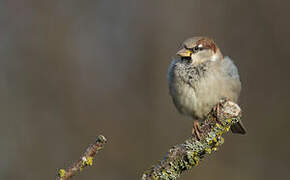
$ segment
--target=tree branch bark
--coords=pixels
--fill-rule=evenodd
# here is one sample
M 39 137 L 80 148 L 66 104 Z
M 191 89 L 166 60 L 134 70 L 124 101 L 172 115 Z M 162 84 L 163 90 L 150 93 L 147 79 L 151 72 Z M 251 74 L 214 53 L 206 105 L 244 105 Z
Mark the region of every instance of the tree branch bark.
M 86 150 L 86 151 L 83 155 L 72 167 L 65 169 L 59 169 L 57 179 L 62 180 L 68 180 L 73 176 L 79 172 L 84 168 L 88 166 L 92 166 L 94 156 L 102 149 L 107 141 L 105 137 L 103 135 L 99 135 L 96 139 L 95 143 L 90 145 Z
M 231 126 L 235 123 L 239 122 L 241 118 L 241 110 L 239 106 L 233 102 L 225 99 L 219 102 L 211 111 L 200 125 L 200 140 L 195 136 L 190 137 L 182 144 L 177 145 L 171 148 L 163 159 L 156 165 L 145 171 L 142 177 L 142 180 L 173 180 L 178 178 L 184 171 L 189 170 L 199 164 L 200 160 L 202 160 L 205 156 L 217 151 L 218 147 L 223 144 L 224 140 L 222 136 L 224 133 L 228 132 Z M 97 137 L 96 142 L 88 147 L 86 151 L 83 155 L 72 167 L 65 169 L 59 169 L 57 179 L 62 180 L 68 180 L 77 173 L 87 166 L 91 166 L 93 162 L 93 158 L 96 153 L 103 149 L 104 145 L 107 141 L 104 136 L 101 135 Z
M 222 137 L 223 134 L 229 131 L 231 125 L 238 122 L 241 118 L 241 110 L 239 106 L 233 102 L 226 100 L 221 100 L 212 110 L 201 124 L 200 128 L 202 133 L 200 133 L 201 137 L 199 141 L 196 137 L 190 137 L 182 144 L 177 145 L 170 149 L 164 158 L 156 165 L 152 167 L 143 174 L 142 180 L 173 180 L 178 178 L 184 171 L 189 170 L 199 164 L 200 160 L 202 160 L 205 156 L 217 151 L 218 147 L 223 144 L 224 140 Z

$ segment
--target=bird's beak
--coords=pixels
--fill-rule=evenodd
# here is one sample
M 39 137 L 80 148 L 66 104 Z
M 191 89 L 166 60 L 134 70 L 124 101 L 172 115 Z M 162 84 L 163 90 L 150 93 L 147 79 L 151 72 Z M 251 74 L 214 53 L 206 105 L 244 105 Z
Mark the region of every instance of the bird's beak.
M 176 54 L 181 57 L 191 57 L 192 51 L 188 50 L 184 48 L 183 48 L 176 53 Z

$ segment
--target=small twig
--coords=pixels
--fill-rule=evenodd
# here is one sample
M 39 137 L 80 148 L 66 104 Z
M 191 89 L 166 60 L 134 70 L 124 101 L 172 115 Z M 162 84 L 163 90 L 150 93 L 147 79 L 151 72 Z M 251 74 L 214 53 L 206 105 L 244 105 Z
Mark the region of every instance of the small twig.
M 142 180 L 173 180 L 179 177 L 181 173 L 194 167 L 197 166 L 200 160 L 204 158 L 206 154 L 210 154 L 213 152 L 217 151 L 217 149 L 225 140 L 221 137 L 224 133 L 229 131 L 231 125 L 238 122 L 241 118 L 241 111 L 240 107 L 236 104 L 230 101 L 226 100 L 221 100 L 212 110 L 208 115 L 203 123 L 202 123 L 200 128 L 202 133 L 200 135 L 201 137 L 199 142 L 196 137 L 190 137 L 182 144 L 177 145 L 170 149 L 164 159 L 154 166 L 145 172 L 142 177 Z
M 84 167 L 88 166 L 92 166 L 94 155 L 100 151 L 102 148 L 103 150 L 104 145 L 107 141 L 105 137 L 103 135 L 99 135 L 96 140 L 94 144 L 92 144 L 87 148 L 85 153 L 83 155 L 72 167 L 65 169 L 59 169 L 57 179 L 62 180 L 68 180 L 78 172 L 82 170 Z

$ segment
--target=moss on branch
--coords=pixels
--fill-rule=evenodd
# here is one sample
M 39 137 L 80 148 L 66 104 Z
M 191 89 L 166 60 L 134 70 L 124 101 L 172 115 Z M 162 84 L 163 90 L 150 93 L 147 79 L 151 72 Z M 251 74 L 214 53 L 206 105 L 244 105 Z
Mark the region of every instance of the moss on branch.
M 152 167 L 143 174 L 142 180 L 172 180 L 178 178 L 183 172 L 192 168 L 198 165 L 199 163 L 205 156 L 217 151 L 218 147 L 223 144 L 224 140 L 222 136 L 225 133 L 229 131 L 231 125 L 238 122 L 241 118 L 241 111 L 240 107 L 236 104 L 230 101 L 226 100 L 221 100 L 212 110 L 207 116 L 203 122 L 200 127 L 202 133 L 200 133 L 201 137 L 199 141 L 196 137 L 190 137 L 182 144 L 177 145 L 170 149 L 164 158 L 156 165 Z

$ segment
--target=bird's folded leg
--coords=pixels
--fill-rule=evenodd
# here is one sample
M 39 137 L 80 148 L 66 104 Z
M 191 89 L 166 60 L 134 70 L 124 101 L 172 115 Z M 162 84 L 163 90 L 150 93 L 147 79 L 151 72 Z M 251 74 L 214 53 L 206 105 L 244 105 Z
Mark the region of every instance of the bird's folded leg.
M 198 120 L 194 120 L 193 124 L 192 135 L 196 137 L 198 141 L 199 140 L 201 139 L 200 134 L 201 133 L 203 132 L 201 131 L 199 125 L 200 127 Z

